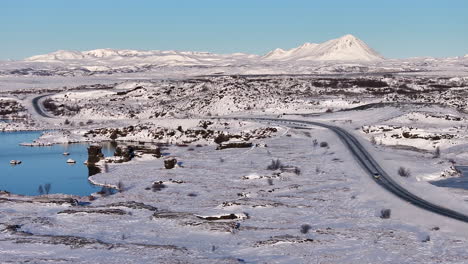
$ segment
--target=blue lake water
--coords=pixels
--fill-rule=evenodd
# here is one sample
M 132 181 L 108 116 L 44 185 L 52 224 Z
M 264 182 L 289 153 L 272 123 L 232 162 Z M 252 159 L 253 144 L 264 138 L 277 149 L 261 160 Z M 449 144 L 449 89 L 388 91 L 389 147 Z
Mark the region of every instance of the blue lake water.
M 442 187 L 459 188 L 468 190 L 468 166 L 456 166 L 455 168 L 461 172 L 461 176 L 459 177 L 448 178 L 446 179 L 436 181 L 432 181 L 431 183 L 437 186 Z
M 49 193 L 60 193 L 84 196 L 98 191 L 101 188 L 91 184 L 88 180 L 88 167 L 82 163 L 87 159 L 87 148 L 88 144 L 77 144 L 57 145 L 41 147 L 35 147 L 19 146 L 19 143 L 27 142 L 31 142 L 40 136 L 42 132 L 32 131 L 34 132 L 0 132 L 0 190 L 5 190 L 12 193 L 27 195 L 39 195 L 39 186 L 50 183 L 51 187 Z M 115 149 L 109 144 L 105 144 L 102 150 L 105 156 L 112 156 Z M 9 164 L 11 160 L 21 160 L 23 164 L 15 165 Z M 77 164 L 67 164 L 66 160 L 70 158 L 75 160 Z M 64 156 L 63 152 L 69 152 L 70 156 Z

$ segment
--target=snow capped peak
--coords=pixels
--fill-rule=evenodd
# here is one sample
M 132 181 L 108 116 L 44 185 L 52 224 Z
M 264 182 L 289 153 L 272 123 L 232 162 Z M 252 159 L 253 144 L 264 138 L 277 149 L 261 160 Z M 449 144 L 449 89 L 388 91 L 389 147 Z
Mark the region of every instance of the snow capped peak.
M 264 56 L 263 59 L 276 60 L 309 60 L 326 61 L 330 60 L 343 61 L 374 61 L 383 59 L 383 57 L 369 47 L 364 42 L 352 35 L 348 34 L 336 39 L 333 39 L 320 44 L 310 43 L 306 43 L 296 48 L 281 53 L 273 51 Z
M 99 58 L 114 56 L 119 55 L 119 51 L 108 48 L 105 48 L 107 49 L 97 49 L 88 51 L 84 51 L 83 54 Z
M 360 40 L 353 35 L 351 34 L 347 34 L 337 39 L 344 41 L 355 41 Z
M 272 58 L 281 57 L 286 51 L 280 48 L 276 48 L 275 50 L 271 51 L 264 56 L 264 58 Z

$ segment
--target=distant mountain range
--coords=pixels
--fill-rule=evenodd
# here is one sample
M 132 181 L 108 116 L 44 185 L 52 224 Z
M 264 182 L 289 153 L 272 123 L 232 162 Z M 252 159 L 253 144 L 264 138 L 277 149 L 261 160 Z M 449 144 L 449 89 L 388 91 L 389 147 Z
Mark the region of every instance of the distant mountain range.
M 285 60 L 290 61 L 299 60 L 322 61 L 376 61 L 384 59 L 381 55 L 369 47 L 366 43 L 352 35 L 346 35 L 337 39 L 333 39 L 320 44 L 310 43 L 306 43 L 298 47 L 289 50 L 277 49 L 263 56 L 263 59 L 272 60 Z
M 240 53 L 228 54 L 217 54 L 206 52 L 170 51 L 149 51 L 127 50 L 101 49 L 86 51 L 73 51 L 61 50 L 46 54 L 29 57 L 24 61 L 43 62 L 88 62 L 131 63 L 183 65 L 191 65 L 229 63 L 244 61 L 273 61 L 271 60 L 292 61 L 377 61 L 384 58 L 369 47 L 361 40 L 351 35 L 346 35 L 341 38 L 330 40 L 321 44 L 310 43 L 306 43 L 296 48 L 290 50 L 276 49 L 263 56 Z

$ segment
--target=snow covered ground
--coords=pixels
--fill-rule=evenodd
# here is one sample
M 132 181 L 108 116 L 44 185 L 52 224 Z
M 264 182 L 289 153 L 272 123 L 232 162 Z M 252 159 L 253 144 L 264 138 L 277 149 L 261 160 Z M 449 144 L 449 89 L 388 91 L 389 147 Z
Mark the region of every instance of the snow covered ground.
M 185 147 L 171 146 L 167 151 L 182 162 L 182 166 L 169 171 L 163 168 L 162 160 L 144 156 L 128 163 L 109 165 L 109 172 L 92 176 L 93 181 L 109 184 L 123 183 L 124 191 L 110 196 L 100 197 L 87 206 L 16 203 L 3 200 L 0 217 L 4 232 L 0 233 L 2 262 L 16 262 L 21 255 L 21 261 L 50 262 L 88 262 L 111 263 L 118 260 L 130 263 L 186 263 L 391 263 L 463 263 L 468 257 L 464 249 L 468 242 L 464 224 L 425 212 L 401 201 L 382 190 L 361 169 L 341 142 L 327 130 L 319 128 L 291 129 L 286 133 L 262 141 L 268 146 L 249 149 L 236 149 L 217 151 L 211 146 L 195 147 L 192 151 Z M 268 171 L 271 161 L 278 159 L 288 168 Z M 392 208 L 391 219 L 380 219 L 380 209 Z M 330 144 L 328 148 L 314 147 L 313 139 Z M 213 220 L 220 216 L 234 219 Z
M 334 54 L 317 52 L 316 45 L 305 45 L 273 59 L 244 54 L 218 55 L 209 53 L 96 50 L 84 52 L 59 52 L 19 61 L 0 62 L 0 119 L 16 121 L 0 122 L 0 131 L 47 130 L 33 145 L 89 141 L 94 142 L 116 140 L 118 144 L 162 144 L 165 156 L 159 159 L 147 154 L 139 155 L 129 163 L 108 163 L 108 171 L 91 176 L 90 181 L 100 185 L 121 187 L 123 191 L 109 196 L 96 193 L 89 197 L 72 197 L 81 201 L 79 206 L 4 193 L 0 194 L 0 260 L 6 263 L 29 262 L 116 263 L 284 263 L 468 263 L 466 224 L 427 212 L 401 201 L 381 188 L 361 169 L 340 140 L 327 129 L 288 127 L 279 122 L 268 124 L 242 120 L 235 118 L 258 116 L 319 121 L 340 126 L 356 136 L 389 174 L 409 190 L 427 200 L 468 214 L 467 190 L 435 187 L 429 181 L 459 176 L 452 166 L 468 164 L 468 75 L 466 58 L 430 58 L 337 62 L 300 60 L 319 53 L 326 57 Z M 252 142 L 252 147 L 217 150 L 215 141 L 223 139 L 227 134 L 232 142 Z M 358 41 L 348 37 L 335 42 L 344 47 L 362 45 Z M 166 157 L 175 157 L 179 163 L 175 169 L 163 169 Z M 411 177 L 398 176 L 398 167 L 409 169 Z M 391 218 L 380 218 L 382 209 L 391 209 Z M 277 159 L 283 164 L 282 168 L 266 169 Z M 48 113 L 45 117 L 37 111 L 37 106 Z M 367 58 L 379 55 L 369 52 Z

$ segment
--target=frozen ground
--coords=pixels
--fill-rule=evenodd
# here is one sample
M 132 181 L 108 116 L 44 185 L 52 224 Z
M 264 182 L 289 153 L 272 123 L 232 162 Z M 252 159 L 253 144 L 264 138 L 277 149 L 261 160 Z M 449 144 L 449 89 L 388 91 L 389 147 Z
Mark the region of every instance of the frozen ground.
M 64 205 L 42 204 L 28 204 L 3 201 L 0 220 L 5 231 L 0 234 L 2 262 L 17 262 L 20 255 L 23 262 L 96 262 L 111 263 L 116 261 L 132 263 L 186 263 L 312 263 L 464 263 L 468 257 L 465 250 L 467 243 L 464 224 L 428 213 L 402 202 L 379 188 L 359 167 L 335 135 L 324 129 L 294 129 L 270 139 L 262 140 L 268 145 L 247 150 L 237 149 L 217 151 L 211 146 L 189 148 L 171 146 L 167 151 L 184 164 L 173 170 L 164 170 L 162 160 L 145 157 L 124 164 L 110 165 L 109 172 L 92 176 L 93 181 L 109 184 L 124 183 L 124 192 L 99 198 L 87 206 L 72 207 Z M 284 171 L 266 169 L 273 159 L 278 159 L 289 168 Z M 392 208 L 391 219 L 381 219 L 379 211 L 384 208 Z M 230 220 L 207 220 L 213 217 L 233 214 L 237 218 Z M 329 148 L 313 147 L 313 139 L 329 143 Z M 153 183 L 161 181 L 163 186 L 154 187 Z
M 0 194 L 0 260 L 6 263 L 116 263 L 393 263 L 468 263 L 466 224 L 426 212 L 399 200 L 382 189 L 361 169 L 340 140 L 329 131 L 321 128 L 287 128 L 280 122 L 269 124 L 243 121 L 234 117 L 262 116 L 319 121 L 340 126 L 357 136 L 388 173 L 408 189 L 427 200 L 468 214 L 467 191 L 432 186 L 428 181 L 459 176 L 452 166 L 458 164 L 468 164 L 467 117 L 468 75 L 465 58 L 389 60 L 369 62 L 293 62 L 289 60 L 270 62 L 240 54 L 228 63 L 211 54 L 185 53 L 143 55 L 166 56 L 169 60 L 185 57 L 214 61 L 208 65 L 199 61 L 167 63 L 163 66 L 126 65 L 107 49 L 86 56 L 109 56 L 110 61 L 88 60 L 85 70 L 81 60 L 4 62 L 0 63 L 0 120 L 0 131 L 54 129 L 36 140 L 35 144 L 63 143 L 85 141 L 102 142 L 114 138 L 120 144 L 126 142 L 169 143 L 163 152 L 179 161 L 179 166 L 171 170 L 164 169 L 163 160 L 145 154 L 127 163 L 108 165 L 108 172 L 92 176 L 90 180 L 98 185 L 123 186 L 123 192 L 108 196 L 76 197 L 81 205 L 60 204 L 7 194 Z M 216 150 L 215 139 L 221 134 L 229 134 L 232 142 L 253 142 L 252 148 Z M 268 164 L 279 158 L 284 169 L 268 170 Z M 407 179 L 397 174 L 399 167 L 408 168 L 412 174 Z M 391 219 L 380 219 L 381 209 L 391 209 Z M 314 140 L 328 143 L 329 147 L 314 146 Z M 36 110 L 38 106 L 50 116 L 43 116 Z M 282 75 L 236 75 L 263 73 Z M 34 99 L 44 95 L 36 105 Z M 286 75 L 300 72 L 308 75 Z

